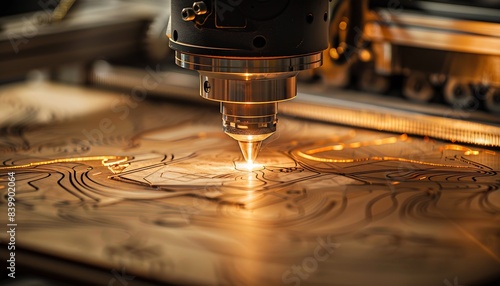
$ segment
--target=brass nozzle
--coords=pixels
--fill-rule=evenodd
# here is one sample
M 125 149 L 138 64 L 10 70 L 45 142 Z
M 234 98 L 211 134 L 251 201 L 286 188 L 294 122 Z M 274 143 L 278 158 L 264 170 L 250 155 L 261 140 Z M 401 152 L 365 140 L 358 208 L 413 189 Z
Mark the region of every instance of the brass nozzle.
M 238 142 L 240 148 L 244 158 L 247 163 L 254 163 L 260 150 L 263 141 L 272 135 L 275 132 L 263 134 L 253 135 L 234 134 L 225 132 L 227 134 Z
M 262 143 L 262 141 L 238 141 L 241 151 L 245 160 L 248 164 L 252 164 L 256 159 L 261 147 Z
M 247 104 L 239 104 L 222 102 L 221 107 L 221 111 L 223 115 L 223 128 L 225 133 L 237 140 L 244 158 L 249 163 L 254 163 L 260 150 L 263 141 L 274 133 L 276 129 L 276 123 L 277 103 Z

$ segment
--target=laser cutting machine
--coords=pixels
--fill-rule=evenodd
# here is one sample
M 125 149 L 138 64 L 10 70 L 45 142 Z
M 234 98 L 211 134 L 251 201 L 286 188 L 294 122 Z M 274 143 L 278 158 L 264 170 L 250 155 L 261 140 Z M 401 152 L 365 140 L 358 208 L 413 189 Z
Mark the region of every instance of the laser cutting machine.
M 200 72 L 200 94 L 204 98 L 221 102 L 224 132 L 238 141 L 245 159 L 250 162 L 255 160 L 262 142 L 276 131 L 277 119 L 277 103 L 294 98 L 296 94 L 296 78 L 299 71 L 316 68 L 322 64 L 322 51 L 328 48 L 327 35 L 331 17 L 330 44 L 326 60 L 342 66 L 358 60 L 359 87 L 364 90 L 381 93 L 388 92 L 393 76 L 403 76 L 402 94 L 414 102 L 426 103 L 436 98 L 437 90 L 442 87 L 446 103 L 462 109 L 477 109 L 481 105 L 493 113 L 499 111 L 500 60 L 498 30 L 498 10 L 485 8 L 494 7 L 499 3 L 482 2 L 468 8 L 430 1 L 413 1 L 403 13 L 403 4 L 398 1 L 337 1 L 331 11 L 328 1 L 282 1 L 176 1 L 172 4 L 170 30 L 170 47 L 175 50 L 175 59 L 178 66 Z M 426 11 L 440 15 L 421 15 Z M 447 7 L 458 9 L 448 11 Z
M 120 0 L 106 1 L 42 0 L 5 3 L 0 13 L 0 192 L 6 192 L 5 176 L 15 177 L 17 192 L 7 196 L 15 198 L 19 231 L 16 235 L 16 268 L 22 284 L 33 278 L 44 285 L 156 285 L 160 283 L 232 285 L 321 285 L 333 282 L 344 285 L 392 284 L 403 285 L 497 285 L 500 250 L 499 208 L 500 88 L 500 1 L 430 0 Z M 2 239 L 0 249 L 2 260 L 8 249 Z M 23 280 L 24 271 L 34 274 Z M 217 107 L 222 115 L 222 133 L 220 123 Z
M 250 163 L 255 161 L 262 142 L 276 131 L 278 103 L 296 97 L 296 77 L 299 71 L 320 67 L 322 62 L 322 51 L 327 48 L 328 15 L 329 11 L 328 1 L 319 1 L 235 1 L 228 3 L 213 1 L 176 1 L 172 3 L 170 47 L 176 51 L 176 62 L 179 66 L 200 71 L 200 93 L 205 98 L 221 102 L 224 132 L 238 141 L 245 159 Z

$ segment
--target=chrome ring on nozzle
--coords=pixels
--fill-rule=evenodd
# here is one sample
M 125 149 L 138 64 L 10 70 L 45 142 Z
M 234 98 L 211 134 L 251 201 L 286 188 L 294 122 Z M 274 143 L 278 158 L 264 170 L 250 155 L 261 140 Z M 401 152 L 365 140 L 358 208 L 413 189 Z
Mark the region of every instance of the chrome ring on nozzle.
M 276 131 L 277 115 L 277 103 L 251 104 L 238 104 L 226 102 L 221 102 L 221 112 L 223 116 L 223 129 L 227 134 L 242 135 L 254 135 L 271 134 Z

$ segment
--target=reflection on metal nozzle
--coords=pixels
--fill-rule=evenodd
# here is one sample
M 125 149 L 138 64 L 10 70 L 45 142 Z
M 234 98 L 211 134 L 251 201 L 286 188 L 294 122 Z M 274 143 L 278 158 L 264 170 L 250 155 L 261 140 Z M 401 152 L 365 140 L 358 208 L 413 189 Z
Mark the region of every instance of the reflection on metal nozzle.
M 237 134 L 225 132 L 227 134 L 238 142 L 240 148 L 244 158 L 247 164 L 251 164 L 255 163 L 257 156 L 258 155 L 263 141 L 272 135 L 274 132 L 258 134 L 251 135 L 249 134 Z
M 262 146 L 262 141 L 238 141 L 240 148 L 244 158 L 248 165 L 249 164 L 253 164 L 255 161 L 260 150 L 261 144 Z
M 238 141 L 242 153 L 248 164 L 255 162 L 256 158 L 258 154 L 263 140 L 271 136 L 276 130 L 277 116 L 277 103 L 251 104 L 244 104 L 221 102 L 221 112 L 223 115 L 223 126 L 224 132 L 233 138 Z

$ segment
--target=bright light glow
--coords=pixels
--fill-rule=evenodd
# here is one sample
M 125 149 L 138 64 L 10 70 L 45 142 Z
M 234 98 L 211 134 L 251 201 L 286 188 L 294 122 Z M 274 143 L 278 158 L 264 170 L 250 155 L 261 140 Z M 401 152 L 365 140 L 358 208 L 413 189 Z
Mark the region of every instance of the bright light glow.
M 337 60 L 339 57 L 339 55 L 336 49 L 337 48 L 332 48 L 329 50 L 329 54 L 332 59 Z
M 347 26 L 347 23 L 344 21 L 343 21 L 339 23 L 339 29 L 342 30 L 346 30 Z
M 249 171 L 254 171 L 252 170 L 256 169 L 256 164 L 253 164 L 255 163 L 251 160 L 250 160 L 246 162 L 247 163 L 243 165 L 245 169 L 247 169 Z
M 261 164 L 259 164 L 252 161 L 242 161 L 244 162 L 240 162 L 236 163 L 236 169 L 242 171 L 246 171 L 250 172 L 258 170 L 261 170 L 265 167 Z

